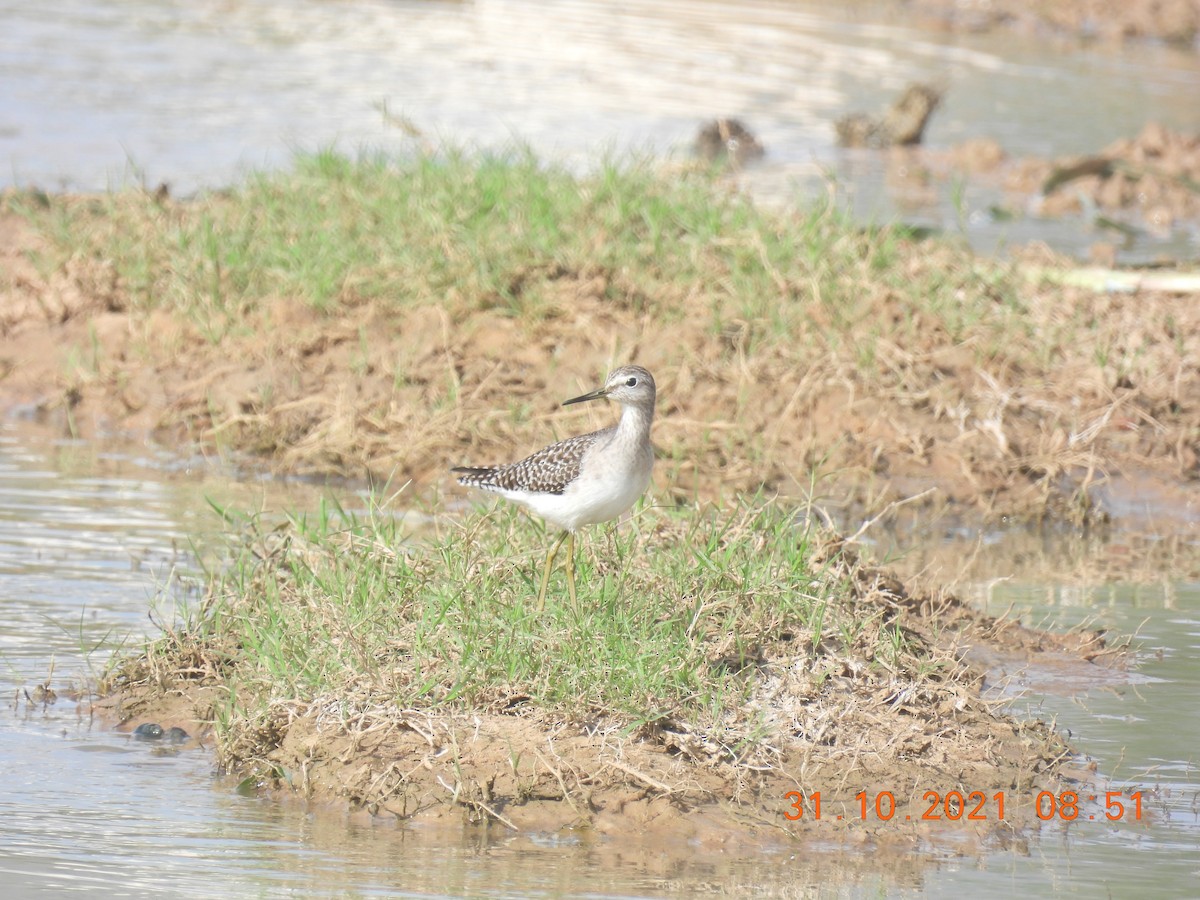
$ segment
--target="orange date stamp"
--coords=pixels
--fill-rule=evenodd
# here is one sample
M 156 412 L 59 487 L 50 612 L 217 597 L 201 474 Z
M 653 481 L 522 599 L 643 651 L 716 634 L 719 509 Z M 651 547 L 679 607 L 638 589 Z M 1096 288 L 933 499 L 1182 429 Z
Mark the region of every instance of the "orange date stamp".
M 1142 792 L 1109 791 L 1098 794 L 1081 794 L 1077 791 L 1065 790 L 1060 792 L 1040 791 L 1033 800 L 1035 813 L 1041 821 L 1142 821 Z M 1002 790 L 989 794 L 983 791 L 964 792 L 956 790 L 941 792 L 930 790 L 923 793 L 922 800 L 926 807 L 920 815 L 905 814 L 900 821 L 1005 821 L 1006 793 Z M 870 792 L 860 791 L 854 797 L 856 804 L 849 807 L 849 815 L 825 815 L 825 819 L 892 822 L 897 816 L 897 804 L 891 791 Z M 788 805 L 784 811 L 784 818 L 793 821 L 807 820 L 822 821 L 821 791 L 789 791 L 784 795 Z M 1086 803 L 1095 812 L 1087 812 L 1080 806 Z

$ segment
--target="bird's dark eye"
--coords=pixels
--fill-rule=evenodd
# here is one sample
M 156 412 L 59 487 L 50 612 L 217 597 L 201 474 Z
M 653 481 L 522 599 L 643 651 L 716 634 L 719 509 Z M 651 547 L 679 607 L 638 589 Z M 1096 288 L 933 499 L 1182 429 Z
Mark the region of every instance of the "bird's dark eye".
M 636 377 L 631 377 L 626 381 L 627 386 L 632 387 L 636 386 L 638 382 Z

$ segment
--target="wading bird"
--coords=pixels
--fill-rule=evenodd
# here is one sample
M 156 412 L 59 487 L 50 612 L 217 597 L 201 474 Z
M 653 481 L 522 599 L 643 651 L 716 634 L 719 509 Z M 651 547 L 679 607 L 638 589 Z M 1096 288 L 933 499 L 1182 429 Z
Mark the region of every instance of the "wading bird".
M 462 485 L 490 491 L 522 505 L 564 531 L 546 555 L 536 609 L 543 610 L 551 567 L 563 541 L 568 541 L 566 569 L 571 603 L 576 604 L 574 553 L 574 534 L 579 527 L 613 520 L 630 508 L 649 485 L 654 457 L 650 434 L 656 396 L 656 384 L 650 372 L 640 366 L 625 366 L 612 371 L 602 388 L 565 401 L 563 406 L 605 398 L 619 403 L 623 409 L 619 421 L 610 427 L 556 442 L 515 463 L 482 467 L 463 466 L 452 469 Z

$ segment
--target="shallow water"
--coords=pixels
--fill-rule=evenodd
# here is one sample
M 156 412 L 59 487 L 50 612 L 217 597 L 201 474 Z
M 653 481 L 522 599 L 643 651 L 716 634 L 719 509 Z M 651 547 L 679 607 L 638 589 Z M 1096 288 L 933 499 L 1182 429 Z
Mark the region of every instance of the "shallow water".
M 1104 629 L 1113 636 L 1136 634 L 1137 666 L 1126 676 L 1072 663 L 1022 673 L 1014 664 L 1000 668 L 995 677 L 1010 676 L 1012 689 L 1025 693 L 1017 708 L 1054 722 L 1099 769 L 1098 802 L 1080 805 L 1080 818 L 1069 826 L 1057 825 L 1045 833 L 1026 859 L 1011 861 L 1013 875 L 1042 876 L 1045 885 L 1090 896 L 1182 896 L 1194 890 L 1200 868 L 1200 717 L 1196 699 L 1200 681 L 1200 581 L 1177 580 L 1165 571 L 1156 583 L 1064 584 L 1029 580 L 1018 567 L 1006 582 L 975 586 L 966 593 L 997 616 L 1013 608 L 1024 622 L 1061 628 L 1081 626 Z M 1105 821 L 1103 790 L 1119 791 L 1127 806 L 1132 791 L 1143 791 L 1143 823 L 1134 822 L 1129 808 L 1115 824 Z
M 1077 220 L 995 221 L 988 208 L 1004 199 L 980 183 L 927 177 L 920 166 L 888 165 L 878 154 L 837 152 L 832 122 L 849 111 L 879 112 L 913 80 L 935 81 L 949 89 L 925 142 L 934 151 L 972 137 L 994 137 L 1014 156 L 1093 153 L 1153 120 L 1189 132 L 1200 130 L 1200 54 L 1146 43 L 1114 50 L 1008 34 L 952 35 L 871 20 L 870 5 L 799 2 L 688 3 L 660 0 L 618 5 L 577 0 L 546 4 L 523 0 L 478 0 L 472 3 L 365 0 L 235 0 L 215 5 L 159 0 L 0 1 L 0 183 L 93 190 L 132 182 L 169 183 L 178 195 L 233 183 L 249 169 L 282 165 L 295 148 L 410 150 L 445 140 L 483 148 L 528 141 L 542 155 L 583 167 L 608 152 L 684 156 L 698 126 L 717 115 L 742 117 L 768 146 L 768 158 L 745 177 L 755 195 L 777 203 L 824 196 L 834 178 L 837 197 L 863 220 L 886 221 L 894 217 L 959 233 L 986 251 L 1036 238 L 1077 253 L 1113 236 Z M 1120 252 L 1124 262 L 1200 253 L 1200 233 L 1194 225 L 1163 235 L 1143 234 Z
M 1082 820 L 1067 828 L 1054 824 L 1013 850 L 957 851 L 952 838 L 903 857 L 884 858 L 831 846 L 735 855 L 706 848 L 631 847 L 603 841 L 467 829 L 452 834 L 366 821 L 240 795 L 233 780 L 214 774 L 210 750 L 193 746 L 173 750 L 101 728 L 67 697 L 69 685 L 87 680 L 114 646 L 154 631 L 146 611 L 161 606 L 162 586 L 188 582 L 190 537 L 209 542 L 220 528 L 207 498 L 245 510 L 316 506 L 320 491 L 302 486 L 233 482 L 200 460 L 182 462 L 154 452 L 101 453 L 86 444 L 49 439 L 12 422 L 0 424 L 0 698 L 0 876 L 6 896 L 104 889 L 118 896 L 271 896 L 325 894 L 432 896 L 689 896 L 711 887 L 770 896 L 805 893 L 853 896 L 982 896 L 1082 891 L 1088 896 L 1177 895 L 1195 883 L 1200 861 L 1197 689 L 1200 685 L 1200 581 L 1172 577 L 1162 565 L 1156 583 L 1056 581 L 996 556 L 996 572 L 1020 575 L 1004 582 L 980 574 L 965 589 L 996 614 L 1014 604 L 1031 620 L 1075 624 L 1087 617 L 1117 633 L 1137 632 L 1142 650 L 1134 674 L 1112 674 L 1082 666 L 993 673 L 1013 693 L 1029 691 L 1017 704 L 1056 721 L 1118 791 L 1146 790 L 1145 822 Z M 39 704 L 24 695 L 51 674 L 58 702 Z M 1180 526 L 1183 543 L 1197 543 L 1194 525 Z M 1037 555 L 1018 545 L 1016 560 Z M 1018 539 L 993 535 L 993 547 Z

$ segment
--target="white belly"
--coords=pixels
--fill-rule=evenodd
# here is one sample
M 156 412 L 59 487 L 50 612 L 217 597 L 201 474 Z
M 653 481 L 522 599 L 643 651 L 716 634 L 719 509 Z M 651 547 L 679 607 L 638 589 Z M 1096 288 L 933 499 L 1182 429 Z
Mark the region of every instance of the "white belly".
M 519 502 L 552 524 L 571 531 L 583 526 L 613 520 L 632 507 L 649 485 L 653 458 L 652 453 L 647 453 L 645 459 L 639 460 L 639 464 L 619 473 L 591 470 L 589 474 L 582 474 L 568 485 L 562 494 L 525 494 L 518 492 L 500 492 L 510 499 Z

